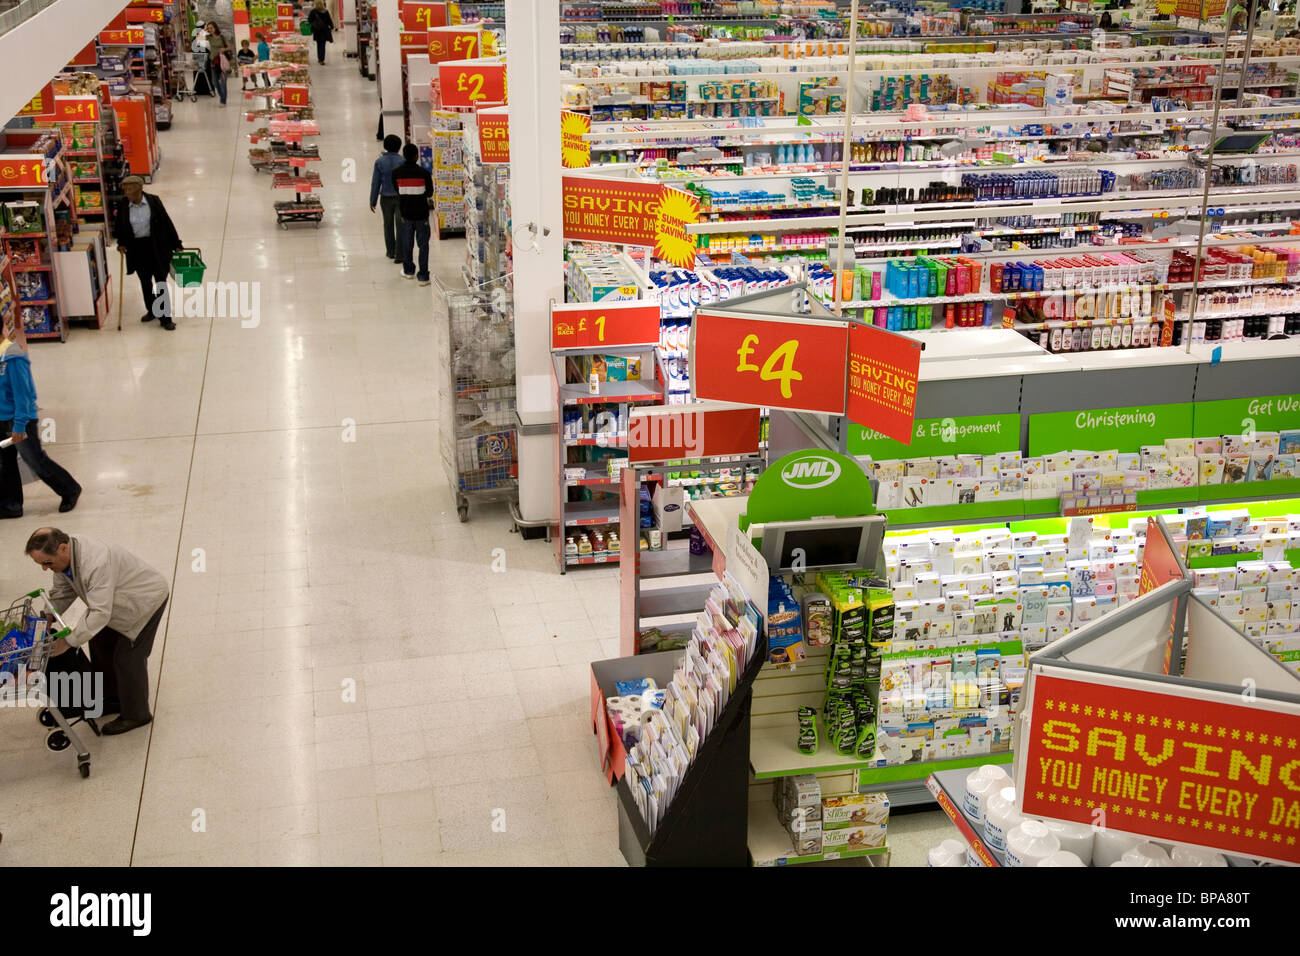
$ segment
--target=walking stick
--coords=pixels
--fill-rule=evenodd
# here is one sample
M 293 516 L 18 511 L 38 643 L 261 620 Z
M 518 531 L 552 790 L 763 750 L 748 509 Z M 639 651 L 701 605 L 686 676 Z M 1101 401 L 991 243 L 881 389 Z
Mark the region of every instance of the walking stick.
M 125 279 L 124 252 L 119 243 L 119 262 L 120 266 L 119 273 L 119 301 L 118 324 L 117 329 L 121 332 L 122 326 L 123 299 Z

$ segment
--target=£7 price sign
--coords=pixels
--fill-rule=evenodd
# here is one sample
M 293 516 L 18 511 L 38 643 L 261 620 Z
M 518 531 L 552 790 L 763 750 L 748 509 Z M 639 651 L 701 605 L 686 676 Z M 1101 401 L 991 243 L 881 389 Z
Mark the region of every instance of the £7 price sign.
M 428 31 L 428 51 L 431 62 L 461 61 L 474 59 L 494 52 L 489 46 L 486 50 L 482 30 L 462 27 L 447 27 Z
M 792 318 L 773 318 L 700 310 L 692 328 L 692 393 L 695 398 L 837 415 L 844 414 L 848 328 L 847 322 Z
M 504 63 L 486 63 L 480 60 L 463 60 L 439 63 L 439 79 L 442 107 L 473 107 L 480 104 L 507 102 L 506 71 Z

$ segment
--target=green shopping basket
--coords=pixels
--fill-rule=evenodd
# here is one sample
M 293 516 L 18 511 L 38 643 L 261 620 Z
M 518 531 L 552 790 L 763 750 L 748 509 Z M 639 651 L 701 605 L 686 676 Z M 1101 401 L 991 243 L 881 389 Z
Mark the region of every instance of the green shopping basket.
M 184 287 L 201 285 L 206 267 L 201 257 L 201 251 L 196 248 L 183 248 L 173 253 L 171 264 L 171 271 L 179 286 Z

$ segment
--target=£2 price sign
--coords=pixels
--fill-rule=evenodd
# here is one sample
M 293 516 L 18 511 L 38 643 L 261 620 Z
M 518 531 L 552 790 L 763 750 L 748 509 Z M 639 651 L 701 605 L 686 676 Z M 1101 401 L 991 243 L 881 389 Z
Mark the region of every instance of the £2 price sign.
M 439 63 L 439 83 L 442 107 L 471 107 L 481 104 L 498 104 L 507 102 L 506 71 L 504 63 L 475 60 L 461 60 Z
M 691 381 L 693 397 L 744 404 L 838 415 L 845 413 L 845 358 L 848 346 L 848 323 L 841 321 L 765 317 L 699 310 L 693 324 L 691 350 L 693 364 Z
M 1190 688 L 1166 693 L 1151 682 L 1122 677 L 1085 679 L 1066 678 L 1042 670 L 1033 677 L 1025 756 L 1017 783 L 1021 813 L 1113 829 L 1153 839 L 1206 847 L 1223 852 L 1300 864 L 1300 712 L 1283 701 L 1263 701 L 1247 706 L 1240 695 Z
M 605 347 L 653 347 L 660 341 L 660 309 L 658 304 L 632 301 L 605 304 L 556 304 L 551 306 L 552 349 L 565 349 Z
M 848 363 L 847 418 L 906 444 L 911 442 L 915 408 L 921 344 L 911 338 L 867 325 L 853 324 L 849 332 Z

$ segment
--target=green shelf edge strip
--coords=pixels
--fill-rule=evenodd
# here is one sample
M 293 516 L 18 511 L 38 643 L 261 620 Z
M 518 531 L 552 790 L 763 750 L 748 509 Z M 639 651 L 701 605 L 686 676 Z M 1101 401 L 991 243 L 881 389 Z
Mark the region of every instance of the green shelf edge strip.
M 1012 762 L 1012 754 L 1008 752 L 982 755 L 945 761 L 909 764 L 881 768 L 868 766 L 868 761 L 856 760 L 812 768 L 804 767 L 786 771 L 764 773 L 754 772 L 755 779 L 772 779 L 803 774 L 832 773 L 850 771 L 857 771 L 859 775 L 859 785 L 869 785 L 906 780 L 924 781 L 930 773 L 943 770 L 960 769 L 988 764 L 1003 764 Z
M 1256 482 L 1246 482 L 1227 485 L 1208 485 L 1198 486 L 1198 500 L 1214 501 L 1225 497 L 1268 498 L 1277 495 L 1300 495 L 1300 478 L 1290 478 Z M 1233 489 L 1227 495 L 1218 489 Z
M 886 846 L 856 850 L 848 850 L 840 852 L 830 859 L 839 859 L 855 857 L 861 857 L 884 854 L 890 851 L 887 844 Z M 827 859 L 825 854 L 778 858 L 774 866 L 793 865 L 806 863 L 821 862 Z M 753 865 L 751 851 L 751 866 Z

